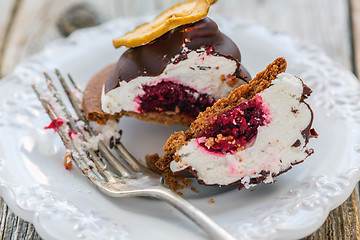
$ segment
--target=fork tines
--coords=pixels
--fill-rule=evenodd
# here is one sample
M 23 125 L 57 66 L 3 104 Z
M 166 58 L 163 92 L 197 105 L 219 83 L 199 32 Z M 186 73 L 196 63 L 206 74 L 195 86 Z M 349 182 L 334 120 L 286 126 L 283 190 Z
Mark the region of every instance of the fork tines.
M 120 141 L 116 141 L 114 148 L 119 155 L 123 162 L 118 161 L 121 159 L 116 158 L 101 138 L 88 121 L 84 113 L 81 108 L 82 95 L 83 93 L 79 86 L 69 74 L 68 76 L 71 86 L 70 88 L 65 79 L 57 69 L 55 72 L 60 83 L 75 112 L 76 117 L 75 119 L 66 106 L 60 93 L 48 73 L 44 73 L 47 89 L 43 95 L 35 83 L 32 86 L 38 98 L 52 121 L 49 127 L 57 131 L 66 148 L 70 153 L 74 162 L 93 183 L 96 184 L 93 180 L 100 177 L 103 181 L 111 182 L 114 180 L 115 174 L 108 170 L 106 164 L 107 163 L 115 170 L 120 177 L 127 178 L 134 176 L 136 172 L 140 172 L 143 168 L 131 154 L 125 148 Z M 118 133 L 118 129 L 112 129 L 114 134 Z
M 160 180 L 160 176 L 148 170 L 136 161 L 120 142 L 115 141 L 114 149 L 124 161 L 120 162 L 112 153 L 104 142 L 100 140 L 101 135 L 96 133 L 87 120 L 80 106 L 82 92 L 74 80 L 69 76 L 72 88 L 70 88 L 65 80 L 57 69 L 56 74 L 76 114 L 72 115 L 63 100 L 60 93 L 56 88 L 51 78 L 48 74 L 44 73 L 47 90 L 42 94 L 37 86 L 33 83 L 33 88 L 39 99 L 46 110 L 52 121 L 49 127 L 57 131 L 76 165 L 81 169 L 83 173 L 100 191 L 109 196 L 116 197 L 132 197 L 136 196 L 153 197 L 163 200 L 172 205 L 199 226 L 213 239 L 234 240 L 234 238 L 215 222 L 206 215 L 182 198 L 174 192 L 162 185 Z M 116 174 L 107 168 L 107 163 L 118 173 Z M 92 146 L 95 139 L 96 146 Z M 116 129 L 115 133 L 119 134 Z

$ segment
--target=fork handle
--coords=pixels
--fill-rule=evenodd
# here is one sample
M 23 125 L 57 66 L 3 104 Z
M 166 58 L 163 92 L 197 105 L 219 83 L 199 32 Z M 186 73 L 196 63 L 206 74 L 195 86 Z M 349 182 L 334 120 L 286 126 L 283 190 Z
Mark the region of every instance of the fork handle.
M 209 217 L 190 203 L 176 193 L 166 188 L 160 188 L 158 189 L 154 189 L 153 196 L 160 199 L 165 201 L 177 209 L 185 215 L 201 228 L 202 228 L 204 232 L 208 234 L 211 239 L 218 240 L 234 240 L 236 239 L 232 236 L 224 229 Z

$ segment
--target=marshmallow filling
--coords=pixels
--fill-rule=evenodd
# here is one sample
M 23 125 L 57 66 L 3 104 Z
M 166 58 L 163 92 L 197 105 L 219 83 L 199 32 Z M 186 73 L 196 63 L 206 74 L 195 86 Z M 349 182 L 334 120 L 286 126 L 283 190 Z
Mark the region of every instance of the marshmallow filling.
M 102 109 L 105 113 L 114 114 L 123 111 L 130 111 L 139 113 L 156 112 L 176 112 L 187 113 L 191 118 L 195 118 L 200 111 L 204 111 L 207 106 L 211 106 L 217 100 L 228 95 L 233 89 L 245 83 L 244 81 L 237 78 L 234 75 L 237 69 L 237 65 L 236 61 L 222 56 L 218 56 L 207 54 L 205 48 L 198 51 L 192 51 L 187 54 L 187 59 L 177 62 L 170 63 L 159 76 L 140 76 L 127 82 L 122 80 L 119 86 L 105 93 L 104 87 L 101 98 Z

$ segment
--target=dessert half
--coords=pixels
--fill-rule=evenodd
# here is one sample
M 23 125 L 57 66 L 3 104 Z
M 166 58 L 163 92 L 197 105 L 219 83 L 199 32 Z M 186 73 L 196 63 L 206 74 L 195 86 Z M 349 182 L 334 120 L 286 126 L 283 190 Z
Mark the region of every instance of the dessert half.
M 169 168 L 176 174 L 189 174 L 195 176 L 201 184 L 224 186 L 238 184 L 240 189 L 244 187 L 248 188 L 260 183 L 273 183 L 275 177 L 289 170 L 292 166 L 301 162 L 314 151 L 306 148 L 309 138 L 318 136 L 312 128 L 313 113 L 310 107 L 304 100 L 310 95 L 311 91 L 299 78 L 284 72 L 286 68 L 286 61 L 282 58 L 278 58 L 263 71 L 258 74 L 248 85 L 241 86 L 235 90 L 226 98 L 219 100 L 211 107 L 201 113 L 186 132 L 178 132 L 171 136 L 164 147 L 166 154 L 155 164 L 161 169 Z
M 119 118 L 124 115 L 137 117 L 142 120 L 151 121 L 166 124 L 176 124 L 189 125 L 197 116 L 200 112 L 211 106 L 219 99 L 228 95 L 235 88 L 249 82 L 250 76 L 241 64 L 241 55 L 239 49 L 232 40 L 219 31 L 217 24 L 209 18 L 205 17 L 199 21 L 181 26 L 171 30 L 165 34 L 149 43 L 138 47 L 129 48 L 120 58 L 116 64 L 103 70 L 91 79 L 85 91 L 84 98 L 84 109 L 89 120 L 104 124 L 108 119 Z

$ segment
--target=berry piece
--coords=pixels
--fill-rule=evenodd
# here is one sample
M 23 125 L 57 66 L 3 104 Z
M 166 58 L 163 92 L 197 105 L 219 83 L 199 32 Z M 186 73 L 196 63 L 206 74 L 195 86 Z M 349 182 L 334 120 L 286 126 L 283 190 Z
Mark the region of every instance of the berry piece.
M 211 97 L 207 94 L 201 94 L 192 88 L 184 86 L 180 84 L 175 83 L 171 81 L 162 81 L 156 85 L 152 86 L 148 86 L 144 85 L 142 89 L 146 92 L 139 97 L 140 103 L 140 112 L 173 112 L 178 114 L 182 114 L 195 119 L 200 112 L 205 110 L 207 107 L 212 105 L 215 101 L 213 97 Z
M 199 139 L 200 146 L 201 145 L 210 151 L 224 153 L 232 153 L 244 149 L 256 137 L 259 127 L 269 123 L 270 119 L 264 105 L 261 97 L 257 95 L 256 97 L 250 100 L 241 102 L 231 110 L 220 115 L 215 121 L 203 134 Z

